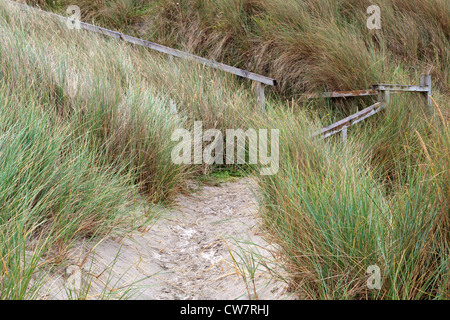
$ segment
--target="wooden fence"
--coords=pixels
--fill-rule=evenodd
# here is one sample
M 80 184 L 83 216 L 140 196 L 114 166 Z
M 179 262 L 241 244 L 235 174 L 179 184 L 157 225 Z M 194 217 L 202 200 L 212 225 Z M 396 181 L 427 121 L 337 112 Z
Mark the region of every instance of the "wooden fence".
M 431 75 L 424 75 L 420 77 L 420 83 L 418 86 L 410 85 L 388 84 L 374 84 L 370 90 L 345 91 L 335 92 L 328 92 L 320 94 L 305 96 L 309 99 L 322 97 L 327 98 L 341 98 L 365 96 L 377 96 L 378 102 L 371 106 L 326 127 L 313 134 L 313 136 L 319 136 L 322 138 L 327 138 L 342 131 L 344 145 L 347 141 L 347 131 L 348 127 L 352 126 L 359 122 L 376 114 L 388 106 L 390 101 L 390 96 L 392 93 L 415 92 L 420 93 L 431 110 L 433 110 L 432 102 L 430 97 L 431 93 Z

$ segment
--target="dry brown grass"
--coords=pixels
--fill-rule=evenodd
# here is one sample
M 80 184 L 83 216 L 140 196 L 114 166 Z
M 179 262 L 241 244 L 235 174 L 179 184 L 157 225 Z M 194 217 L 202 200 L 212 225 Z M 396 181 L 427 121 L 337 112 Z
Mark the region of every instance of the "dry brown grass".
M 372 4 L 369 0 L 319 1 L 277 0 L 234 0 L 212 1 L 189 0 L 180 2 L 176 0 L 163 0 L 152 2 L 124 0 L 106 1 L 80 1 L 76 2 L 81 8 L 85 20 L 140 36 L 148 40 L 179 48 L 278 79 L 280 84 L 278 91 L 287 96 L 294 96 L 305 91 L 364 89 L 374 83 L 393 81 L 407 83 L 416 83 L 418 75 L 431 70 L 436 88 L 448 94 L 450 85 L 449 71 L 450 5 L 447 0 L 434 0 L 430 1 L 414 0 L 377 1 L 381 8 L 382 30 L 370 30 L 366 27 L 367 7 Z M 63 0 L 55 10 L 62 10 L 72 2 Z M 37 1 L 45 7 L 52 1 Z

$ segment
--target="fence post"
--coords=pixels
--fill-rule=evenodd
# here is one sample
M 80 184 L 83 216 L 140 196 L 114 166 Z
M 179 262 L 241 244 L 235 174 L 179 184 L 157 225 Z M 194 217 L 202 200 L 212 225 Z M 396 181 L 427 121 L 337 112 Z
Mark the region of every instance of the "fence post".
M 378 102 L 382 102 L 385 103 L 386 107 L 389 104 L 390 100 L 390 90 L 380 90 L 378 97 Z
M 265 111 L 265 96 L 264 92 L 265 86 L 263 83 L 255 81 L 255 88 L 254 86 L 256 100 L 257 104 L 261 110 L 262 113 L 266 112 Z
M 422 75 L 420 78 L 420 86 L 423 87 L 427 88 L 427 92 L 423 92 L 424 99 L 428 106 L 430 110 L 430 114 L 432 115 L 434 114 L 434 110 L 432 102 L 430 97 L 431 93 L 431 75 Z

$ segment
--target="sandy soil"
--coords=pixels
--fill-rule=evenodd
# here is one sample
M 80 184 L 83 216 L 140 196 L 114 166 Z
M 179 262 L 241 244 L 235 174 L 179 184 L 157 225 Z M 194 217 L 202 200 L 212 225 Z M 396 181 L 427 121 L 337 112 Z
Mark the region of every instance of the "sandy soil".
M 224 183 L 217 186 L 204 186 L 190 195 L 180 195 L 176 200 L 175 209 L 167 213 L 145 232 L 136 232 L 128 238 L 105 241 L 97 246 L 94 253 L 82 261 L 84 249 L 81 243 L 76 254 L 72 254 L 72 265 L 65 269 L 64 274 L 54 275 L 46 281 L 41 297 L 45 299 L 65 299 L 69 295 L 79 295 L 94 298 L 100 296 L 106 286 L 113 295 L 109 298 L 116 298 L 132 287 L 133 299 L 290 299 L 284 282 L 277 280 L 268 269 L 279 270 L 274 262 L 273 247 L 264 240 L 259 232 L 257 214 L 257 202 L 254 195 L 255 183 L 249 179 L 242 179 L 237 181 Z

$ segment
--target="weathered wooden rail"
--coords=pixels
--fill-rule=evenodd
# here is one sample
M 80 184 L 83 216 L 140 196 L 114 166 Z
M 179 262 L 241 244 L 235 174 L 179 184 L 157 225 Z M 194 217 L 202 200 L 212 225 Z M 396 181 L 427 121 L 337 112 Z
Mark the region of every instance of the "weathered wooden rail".
M 326 138 L 342 131 L 346 137 L 346 132 L 347 128 L 377 113 L 383 109 L 386 104 L 382 102 L 378 102 L 373 105 L 362 110 L 331 125 L 324 128 L 314 134 L 313 136 L 322 135 L 322 138 Z
M 97 33 L 148 48 L 156 51 L 187 60 L 192 61 L 239 76 L 253 81 L 256 101 L 263 112 L 265 109 L 265 85 L 276 86 L 277 80 L 254 73 L 231 66 L 211 60 L 182 51 L 168 47 L 155 43 L 114 31 L 80 21 L 79 22 L 82 29 Z M 36 8 L 10 0 L 4 0 L 15 5 L 24 10 L 31 10 L 39 13 L 57 18 L 63 22 L 73 21 L 73 19 L 59 15 Z
M 420 83 L 418 86 L 410 85 L 388 84 L 376 84 L 372 86 L 372 89 L 368 90 L 329 92 L 304 96 L 309 99 L 314 98 L 341 98 L 367 96 L 377 96 L 378 102 L 371 106 L 326 127 L 313 134 L 313 136 L 319 136 L 322 138 L 327 138 L 342 131 L 344 145 L 347 141 L 347 128 L 356 124 L 376 114 L 388 106 L 390 102 L 390 97 L 391 93 L 395 93 L 414 92 L 419 93 L 423 96 L 424 100 L 432 111 L 434 110 L 430 96 L 431 94 L 431 75 L 422 75 L 420 78 Z

